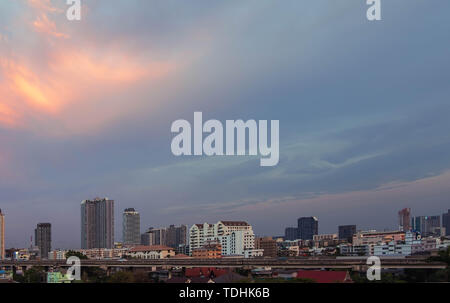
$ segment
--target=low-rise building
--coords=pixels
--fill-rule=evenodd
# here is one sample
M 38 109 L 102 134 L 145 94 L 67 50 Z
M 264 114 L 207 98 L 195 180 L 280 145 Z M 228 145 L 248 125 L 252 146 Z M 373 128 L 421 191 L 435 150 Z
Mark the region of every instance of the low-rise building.
M 263 251 L 263 256 L 266 257 L 270 257 L 274 258 L 277 257 L 277 242 L 270 237 L 262 237 L 256 239 L 255 244 L 256 249 L 262 249 Z
M 221 258 L 222 256 L 222 247 L 220 243 L 216 242 L 210 242 L 203 246 L 204 247 L 194 249 L 192 252 L 192 256 L 193 258 L 206 259 L 212 259 Z
M 366 245 L 359 245 L 345 244 L 341 244 L 340 246 L 339 244 L 340 253 L 341 255 L 348 256 L 367 256 L 371 254 L 371 249 L 370 245 L 364 244 Z
M 78 250 L 78 251 L 86 256 L 90 259 L 119 259 L 123 257 L 126 253 L 128 250 L 128 248 L 117 248 L 111 249 L 103 248 L 100 248 L 96 249 L 84 249 Z
M 159 245 L 152 245 L 150 246 L 139 246 L 131 248 L 126 254 L 128 257 L 140 259 L 163 259 L 173 257 L 175 256 L 175 251 L 173 248 L 165 246 Z
M 48 259 L 51 260 L 65 260 L 66 258 L 66 256 L 67 250 L 53 250 L 48 253 Z
M 381 231 L 383 232 L 375 231 L 362 231 L 356 233 L 353 237 L 352 243 L 357 246 L 362 245 L 366 245 L 384 243 L 388 243 L 392 241 L 405 241 L 405 231 Z

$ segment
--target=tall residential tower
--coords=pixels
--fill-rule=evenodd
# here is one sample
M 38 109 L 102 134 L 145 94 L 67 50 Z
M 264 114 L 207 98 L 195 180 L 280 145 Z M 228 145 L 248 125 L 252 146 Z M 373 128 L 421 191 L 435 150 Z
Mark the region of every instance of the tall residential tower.
M 128 208 L 124 210 L 123 217 L 123 245 L 139 245 L 141 241 L 140 232 L 140 214 L 133 208 Z
M 38 222 L 37 227 L 35 230 L 35 244 L 39 249 L 39 254 L 42 259 L 46 259 L 48 258 L 48 254 L 51 250 L 51 224 L 49 223 L 39 223 Z
M 399 222 L 399 229 L 402 231 L 409 231 L 411 228 L 411 209 L 409 208 L 404 208 L 398 212 Z
M 81 249 L 102 248 L 114 248 L 114 201 L 107 198 L 96 198 L 93 200 L 85 200 L 81 202 Z

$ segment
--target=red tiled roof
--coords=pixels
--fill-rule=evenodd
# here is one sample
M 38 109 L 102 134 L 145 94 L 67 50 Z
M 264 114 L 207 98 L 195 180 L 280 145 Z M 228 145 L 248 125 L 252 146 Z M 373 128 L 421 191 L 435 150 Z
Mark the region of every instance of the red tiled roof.
M 249 226 L 249 224 L 247 222 L 243 221 L 219 221 L 221 222 L 226 226 Z
M 135 252 L 152 251 L 156 251 L 169 250 L 173 250 L 173 248 L 167 246 L 159 245 L 153 245 L 149 246 L 136 246 L 129 250 L 131 252 Z
M 301 270 L 297 272 L 297 278 L 300 278 L 311 279 L 318 283 L 333 283 L 348 282 L 352 282 L 352 281 L 347 271 L 331 271 L 311 270 Z
M 204 224 L 195 224 L 197 227 L 202 228 L 203 228 Z M 213 224 L 206 223 L 209 227 L 213 226 Z

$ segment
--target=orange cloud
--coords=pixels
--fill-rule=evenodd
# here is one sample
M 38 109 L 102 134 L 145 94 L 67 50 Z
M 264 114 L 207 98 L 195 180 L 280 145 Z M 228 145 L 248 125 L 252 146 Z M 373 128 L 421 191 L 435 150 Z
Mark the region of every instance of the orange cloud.
M 41 130 L 44 124 L 48 128 L 78 131 L 85 131 L 118 117 L 126 111 L 132 111 L 139 102 L 147 102 L 142 100 L 118 99 L 118 95 L 129 91 L 133 93 L 137 88 L 147 86 L 167 78 L 179 66 L 177 62 L 154 60 L 147 54 L 141 57 L 126 48 L 110 46 L 106 48 L 85 43 L 81 40 L 74 41 L 69 35 L 62 33 L 51 19 L 51 14 L 60 14 L 61 10 L 52 6 L 51 0 L 27 0 L 34 16 L 32 22 L 25 20 L 22 25 L 30 28 L 24 29 L 31 43 L 38 41 L 39 51 L 29 52 L 19 44 L 20 40 L 8 41 L 0 34 L 0 58 L 0 126 L 17 127 L 29 127 Z M 44 39 L 49 37 L 66 39 Z M 108 102 L 115 98 L 114 102 Z M 79 124 L 80 119 L 84 122 Z
M 65 117 L 57 116 L 75 106 L 79 108 L 83 106 L 85 113 L 96 110 L 95 100 L 101 99 L 106 100 L 118 92 L 128 89 L 142 82 L 162 79 L 168 76 L 174 69 L 175 65 L 169 62 L 152 62 L 148 60 L 141 62 L 133 59 L 132 55 L 124 52 L 112 51 L 105 55 L 101 55 L 95 52 L 83 52 L 72 50 L 62 49 L 51 55 L 45 68 L 26 63 L 25 59 L 9 59 L 5 58 L 0 60 L 0 78 L 4 78 L 0 85 L 0 91 L 2 95 L 0 102 L 0 124 L 11 126 L 23 125 L 20 120 L 25 118 L 23 112 L 29 113 L 49 115 L 65 121 Z M 113 109 L 107 109 L 118 115 L 121 113 L 120 105 Z M 129 100 L 123 100 L 123 108 L 131 106 Z
M 17 126 L 18 117 L 16 112 L 8 106 L 0 103 L 0 124 L 1 124 L 8 127 L 13 127 Z
M 48 16 L 45 14 L 41 14 L 33 23 L 33 27 L 37 32 L 47 34 L 54 37 L 61 38 L 67 38 L 70 37 L 66 34 L 57 31 L 56 26 L 56 25 L 53 21 L 49 20 Z

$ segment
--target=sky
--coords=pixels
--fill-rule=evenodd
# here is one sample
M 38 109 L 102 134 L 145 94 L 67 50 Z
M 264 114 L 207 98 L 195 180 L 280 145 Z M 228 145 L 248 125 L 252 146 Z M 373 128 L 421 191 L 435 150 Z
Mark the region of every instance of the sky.
M 370 22 L 366 19 L 367 3 L 357 0 L 272 1 L 266 0 L 164 0 L 82 0 L 82 21 L 67 21 L 67 6 L 63 0 L 0 0 L 0 208 L 5 215 L 6 247 L 26 247 L 38 222 L 52 222 L 53 248 L 80 248 L 80 204 L 82 200 L 103 196 L 115 200 L 115 239 L 121 241 L 122 210 L 133 206 L 141 215 L 141 229 L 177 224 L 214 223 L 220 220 L 247 220 L 258 235 L 282 235 L 286 226 L 295 226 L 298 216 L 318 216 L 320 233 L 337 233 L 337 225 L 356 224 L 358 229 L 397 229 L 397 211 L 405 207 L 411 207 L 413 215 L 439 215 L 450 209 L 450 22 L 450 2 L 442 0 L 422 1 L 382 1 L 382 20 Z M 174 156 L 171 151 L 171 123 L 179 118 L 193 122 L 194 111 L 202 111 L 204 120 L 280 120 L 280 161 L 276 167 L 260 167 L 259 156 L 225 157 Z

